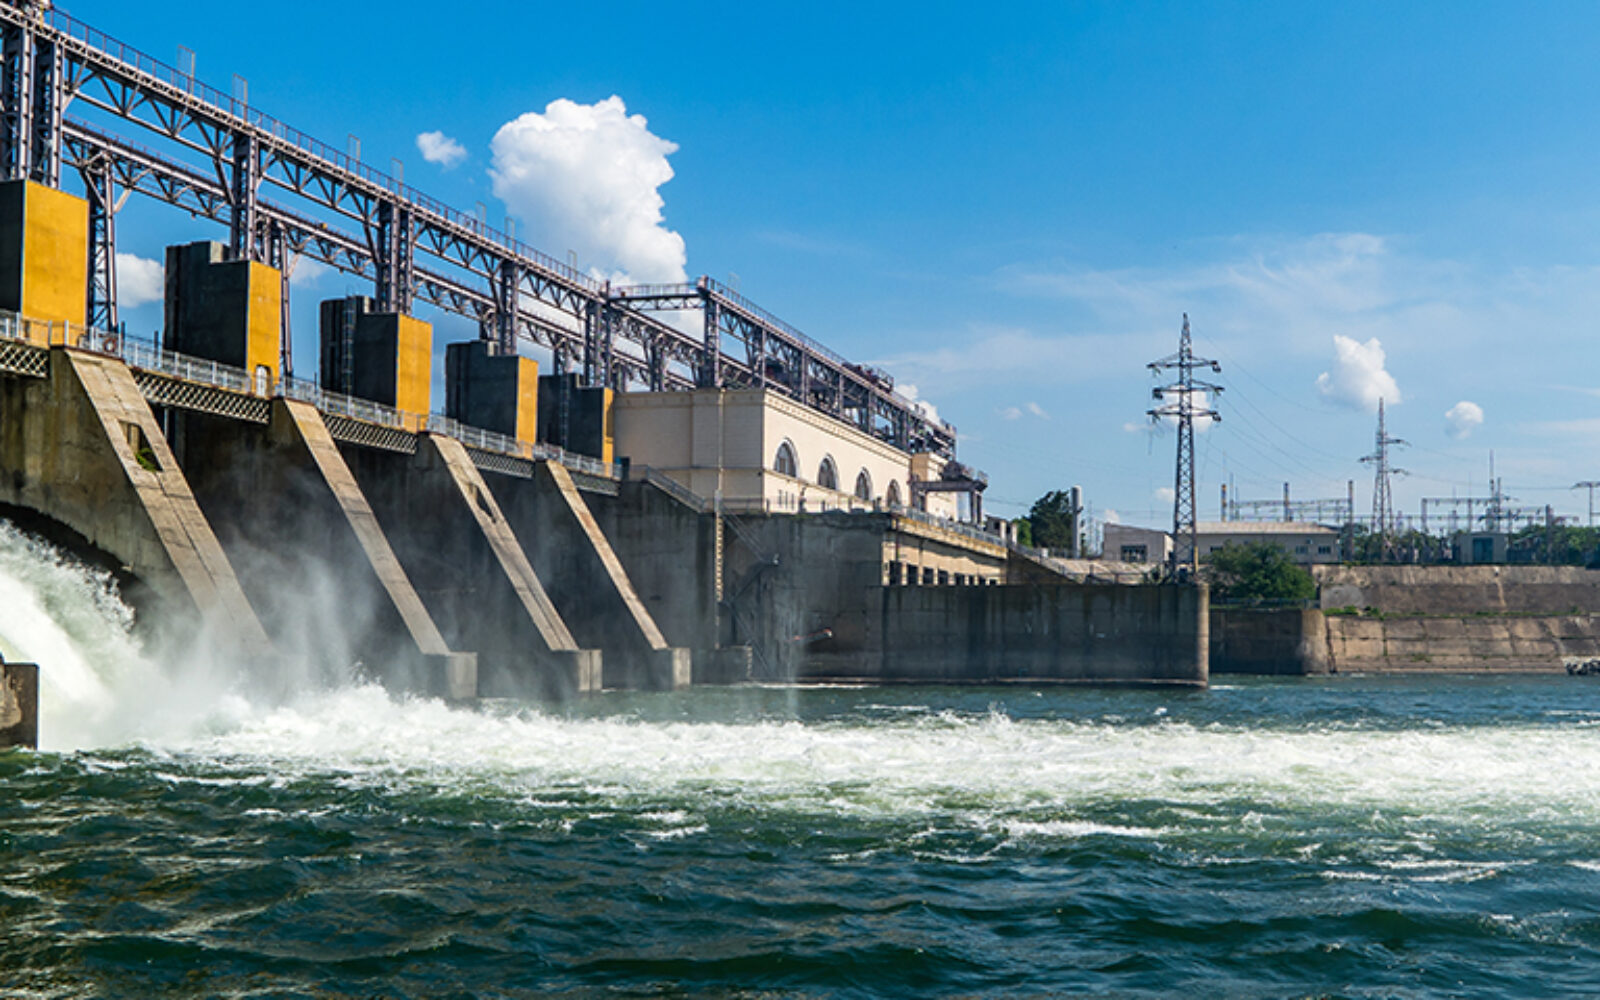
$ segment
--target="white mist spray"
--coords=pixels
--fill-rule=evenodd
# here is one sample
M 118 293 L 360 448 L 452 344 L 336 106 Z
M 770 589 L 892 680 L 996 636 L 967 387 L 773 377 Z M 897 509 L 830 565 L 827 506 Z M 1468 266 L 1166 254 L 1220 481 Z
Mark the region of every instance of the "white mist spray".
M 146 660 L 131 633 L 133 614 L 119 599 L 111 575 L 72 562 L 52 547 L 0 521 L 0 650 L 7 658 L 39 663 L 41 684 L 40 731 L 42 748 L 57 750 L 116 741 L 134 736 L 125 723 L 130 700 L 146 704 L 166 687 L 160 672 Z

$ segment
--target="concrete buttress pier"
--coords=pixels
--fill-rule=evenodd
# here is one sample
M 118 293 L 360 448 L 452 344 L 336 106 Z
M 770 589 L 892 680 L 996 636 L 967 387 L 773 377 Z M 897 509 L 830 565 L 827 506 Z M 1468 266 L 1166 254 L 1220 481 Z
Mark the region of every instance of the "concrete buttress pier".
M 78 537 L 56 540 L 110 554 L 133 579 L 124 593 L 137 609 L 155 612 L 149 619 L 170 622 L 178 635 L 194 635 L 193 625 L 203 626 L 221 651 L 249 658 L 271 655 L 270 643 L 157 422 L 127 367 L 120 360 L 64 348 L 53 348 L 46 379 L 0 379 L 0 467 L 9 472 L 0 479 L 0 502 L 43 519 L 43 530 L 64 527 Z
M 559 699 L 600 690 L 602 675 L 601 649 L 580 649 L 544 587 L 486 482 L 459 440 L 438 435 L 419 435 L 416 455 L 350 446 L 343 451 L 408 575 L 449 642 L 478 652 L 480 695 Z
M 532 480 L 493 475 L 489 480 L 505 517 L 527 548 L 529 560 L 579 644 L 605 650 L 603 677 L 605 687 L 659 689 L 687 688 L 691 681 L 691 658 L 689 649 L 669 646 L 564 466 L 542 461 L 537 463 Z
M 310 656 L 342 653 L 357 658 L 391 685 L 454 698 L 473 698 L 477 693 L 476 654 L 451 650 L 397 558 L 374 513 L 318 412 L 307 403 L 280 398 L 273 400 L 267 426 L 190 413 L 179 415 L 179 444 L 201 503 L 235 560 L 246 569 L 246 589 L 274 633 L 286 647 L 296 639 L 311 643 Z M 325 648 L 336 643 L 348 644 L 344 651 Z

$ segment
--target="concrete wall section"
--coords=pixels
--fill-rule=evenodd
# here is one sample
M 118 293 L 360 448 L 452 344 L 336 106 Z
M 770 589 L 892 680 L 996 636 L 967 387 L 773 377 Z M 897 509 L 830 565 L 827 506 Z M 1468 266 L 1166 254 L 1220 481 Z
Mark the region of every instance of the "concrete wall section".
M 830 514 L 813 516 L 756 515 L 728 517 L 724 540 L 724 602 L 728 613 L 724 643 L 752 646 L 754 674 L 758 679 L 789 680 L 799 676 L 808 657 L 839 648 L 858 649 L 866 642 L 871 620 L 866 603 L 869 589 L 885 585 L 885 536 L 891 516 Z
M 611 545 L 563 466 L 540 461 L 531 480 L 491 474 L 484 476 L 513 531 L 522 542 L 532 566 L 579 645 L 604 651 L 603 674 L 605 687 L 659 689 L 688 686 L 692 679 L 689 649 L 669 645 L 641 599 Z
M 1373 608 L 1387 613 L 1443 615 L 1510 613 L 1550 614 L 1600 612 L 1600 571 L 1571 567 L 1511 566 L 1333 566 L 1313 568 L 1324 609 L 1346 608 Z
M 720 639 L 717 588 L 717 518 L 698 512 L 648 482 L 624 482 L 616 497 L 592 496 L 585 498 L 602 530 L 625 569 L 634 589 L 668 645 L 692 650 L 696 684 L 717 658 Z
M 204 626 L 223 653 L 251 658 L 270 655 L 270 644 L 169 446 L 127 367 L 117 360 L 56 347 L 50 354 L 49 379 L 0 379 L 0 467 L 9 473 L 0 479 L 0 502 L 35 512 L 78 534 L 85 544 L 115 557 L 139 583 L 127 596 L 149 613 L 146 620 L 171 622 L 178 639 L 192 639 L 196 628 Z
M 866 597 L 870 616 L 860 637 L 841 638 L 828 652 L 816 651 L 806 657 L 797 679 L 943 683 L 1041 682 L 1162 683 L 1203 685 L 1207 682 L 1206 589 L 1162 585 L 1114 586 L 1064 584 L 1055 586 L 912 588 L 870 588 Z
M 618 394 L 608 388 L 579 386 L 577 374 L 568 373 L 539 376 L 536 396 L 538 441 L 610 463 L 617 458 L 614 405 Z
M 1468 670 L 1562 672 L 1564 658 L 1600 656 L 1600 616 L 1586 615 L 1379 618 L 1341 615 L 1326 616 L 1326 639 L 1330 664 L 1338 672 L 1407 672 L 1437 670 Z
M 515 355 L 499 356 L 490 354 L 490 343 L 481 340 L 448 344 L 446 360 L 446 415 L 465 424 L 510 436 L 521 442 L 530 443 L 537 441 L 538 397 L 538 365 L 534 360 Z
M 274 400 L 268 427 L 188 413 L 176 414 L 178 444 L 198 496 L 234 561 L 245 568 L 244 580 L 251 599 L 282 644 L 311 658 L 331 658 L 336 669 L 358 660 L 392 686 L 461 698 L 476 694 L 476 666 L 473 654 L 451 651 L 393 551 L 373 511 L 315 409 L 299 401 Z
M 558 699 L 600 689 L 601 651 L 580 650 L 551 602 L 492 493 L 459 440 L 424 434 L 415 456 L 347 445 L 342 451 L 410 580 L 451 647 L 473 649 L 478 655 L 480 695 Z
M 226 249 L 222 244 L 208 241 L 167 248 L 165 266 L 165 311 L 164 346 L 169 350 L 222 363 L 254 373 L 264 368 L 267 375 L 264 393 L 278 378 L 282 301 L 280 272 L 256 261 L 226 261 Z
M 1219 608 L 1213 606 L 1210 611 L 1210 668 L 1213 673 L 1236 673 L 1266 675 L 1292 675 L 1325 674 L 1332 671 L 1324 617 L 1320 611 L 1308 609 L 1257 609 Z

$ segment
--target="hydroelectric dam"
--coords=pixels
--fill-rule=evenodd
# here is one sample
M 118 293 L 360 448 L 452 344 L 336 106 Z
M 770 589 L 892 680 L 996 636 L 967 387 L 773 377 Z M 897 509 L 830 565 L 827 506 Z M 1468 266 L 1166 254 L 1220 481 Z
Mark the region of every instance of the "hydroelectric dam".
M 752 680 L 973 683 L 1207 683 L 1207 590 L 1148 581 L 1139 568 L 1062 560 L 1020 545 L 981 510 L 986 477 L 955 458 L 956 430 L 896 390 L 891 374 L 848 361 L 710 277 L 686 285 L 619 286 L 593 277 L 395 179 L 48 6 L 12 0 L 0 7 L 0 517 L 112 573 L 153 649 L 202 649 L 270 672 L 290 658 L 358 663 L 393 687 L 456 699 L 495 696 L 560 699 L 608 688 L 661 689 Z M 132 194 L 159 201 L 212 230 L 166 250 L 164 326 L 154 342 L 127 336 L 116 304 L 118 211 Z M 320 303 L 315 378 L 297 377 L 289 328 L 290 269 L 298 259 L 319 261 L 371 289 Z M 471 318 L 479 337 L 445 346 L 442 401 L 435 398 L 434 330 L 418 309 Z

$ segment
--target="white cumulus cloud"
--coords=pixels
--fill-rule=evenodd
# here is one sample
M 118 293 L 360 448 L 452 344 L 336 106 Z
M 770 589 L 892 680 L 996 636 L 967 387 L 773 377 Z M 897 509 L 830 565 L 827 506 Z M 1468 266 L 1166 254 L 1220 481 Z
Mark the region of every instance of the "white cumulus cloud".
M 161 301 L 164 297 L 164 268 L 162 262 L 125 253 L 117 253 L 115 257 L 117 285 L 117 303 L 122 308 L 135 308 L 148 303 Z
M 1203 433 L 1215 423 L 1217 418 L 1210 415 L 1213 409 L 1213 400 L 1211 394 L 1204 390 L 1196 389 L 1186 395 L 1182 391 L 1170 392 L 1161 400 L 1155 402 L 1158 407 L 1176 406 L 1176 411 L 1157 415 L 1162 427 L 1177 428 L 1182 411 L 1187 410 L 1192 416 L 1192 425 L 1195 431 Z M 1130 425 L 1124 425 L 1124 430 L 1135 429 Z
M 333 271 L 332 267 L 312 258 L 302 256 L 295 259 L 290 269 L 290 282 L 292 287 L 310 287 L 316 285 L 323 276 Z
M 906 400 L 912 403 L 912 409 L 921 415 L 930 422 L 935 423 L 941 422 L 937 409 L 932 402 L 920 398 L 918 387 L 914 384 L 902 383 L 897 386 L 895 391 Z
M 1174 502 L 1176 496 L 1174 488 L 1162 486 L 1155 489 L 1153 496 L 1159 501 L 1169 504 Z
M 1455 439 L 1464 439 L 1484 422 L 1484 411 L 1478 404 L 1465 400 L 1458 402 L 1445 413 L 1448 435 Z
M 1331 369 L 1316 378 L 1317 389 L 1323 397 L 1333 402 L 1359 409 L 1375 411 L 1380 399 L 1391 405 L 1401 402 L 1401 394 L 1395 379 L 1385 369 L 1386 355 L 1378 338 L 1374 337 L 1363 343 L 1341 335 L 1334 335 L 1335 360 Z
M 436 130 L 417 134 L 415 143 L 425 161 L 439 165 L 447 170 L 456 166 L 467 157 L 467 150 L 455 139 L 447 136 L 441 131 Z
M 1049 420 L 1049 414 L 1037 402 L 1029 401 L 1020 407 L 1015 405 L 1003 407 L 998 410 L 999 415 L 1006 420 L 1017 420 L 1026 414 L 1045 420 Z
M 606 270 L 614 280 L 669 283 L 686 281 L 686 247 L 682 236 L 665 226 L 660 188 L 675 175 L 666 158 L 679 147 L 651 132 L 643 115 L 629 115 L 621 97 L 613 96 L 588 106 L 564 98 L 550 102 L 542 113 L 528 112 L 502 126 L 491 141 L 493 189 L 513 213 L 528 222 L 530 241 L 558 254 L 573 249 L 581 260 Z

